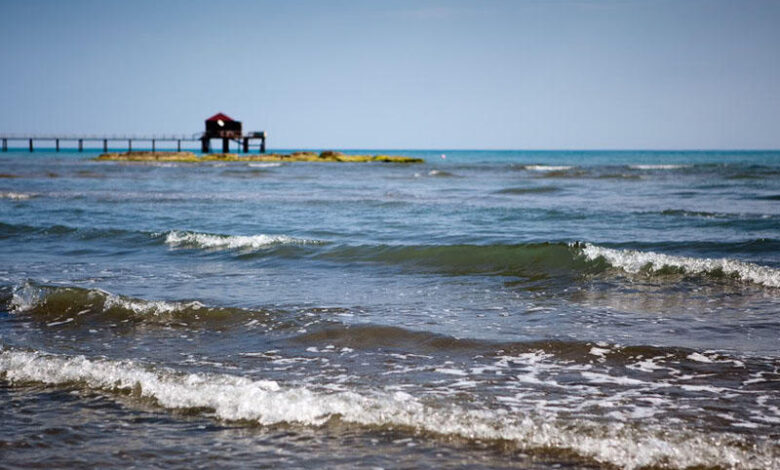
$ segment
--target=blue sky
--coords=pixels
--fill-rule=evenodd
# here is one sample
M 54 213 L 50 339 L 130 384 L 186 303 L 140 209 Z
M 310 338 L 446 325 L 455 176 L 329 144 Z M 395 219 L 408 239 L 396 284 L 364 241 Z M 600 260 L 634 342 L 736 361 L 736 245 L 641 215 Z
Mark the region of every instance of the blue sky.
M 201 130 L 205 118 L 220 110 L 244 122 L 245 130 L 268 130 L 271 148 L 677 149 L 780 149 L 780 1 L 667 0 L 353 1 L 290 0 L 286 1 L 0 0 L 0 132 L 129 133 L 193 133 Z

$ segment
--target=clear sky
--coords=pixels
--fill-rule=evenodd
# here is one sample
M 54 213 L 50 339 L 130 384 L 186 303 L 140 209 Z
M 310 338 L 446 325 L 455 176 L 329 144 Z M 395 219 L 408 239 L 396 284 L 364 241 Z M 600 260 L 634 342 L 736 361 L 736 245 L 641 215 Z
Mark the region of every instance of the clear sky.
M 245 130 L 268 130 L 271 148 L 689 149 L 780 149 L 780 0 L 508 0 L 440 1 L 316 0 L 240 1 L 0 0 L 0 132 L 129 133 L 194 133 L 203 129 L 203 119 L 219 111 L 243 121 Z

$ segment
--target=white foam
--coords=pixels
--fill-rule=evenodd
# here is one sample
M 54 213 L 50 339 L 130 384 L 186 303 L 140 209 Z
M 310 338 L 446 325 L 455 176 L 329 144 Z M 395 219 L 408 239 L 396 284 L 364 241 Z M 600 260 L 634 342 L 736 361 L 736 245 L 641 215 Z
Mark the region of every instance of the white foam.
M 753 445 L 738 435 L 712 432 L 698 433 L 692 430 L 631 426 L 616 422 L 557 421 L 553 419 L 499 409 L 468 409 L 455 405 L 437 407 L 426 405 L 409 393 L 378 391 L 358 393 L 347 390 L 318 391 L 302 386 L 281 386 L 276 382 L 222 374 L 184 374 L 168 369 L 146 366 L 129 361 L 91 360 L 82 356 L 74 357 L 47 355 L 42 353 L 5 350 L 0 353 L 0 374 L 10 383 L 80 384 L 90 389 L 129 392 L 135 396 L 153 399 L 161 406 L 169 409 L 210 408 L 218 419 L 255 421 L 260 424 L 288 423 L 319 426 L 334 418 L 356 425 L 405 427 L 413 431 L 422 431 L 471 439 L 498 439 L 512 441 L 524 449 L 551 448 L 568 449 L 597 461 L 628 469 L 651 466 L 691 467 L 724 466 L 734 468 L 770 468 L 778 457 L 777 446 L 763 441 Z
M 260 163 L 249 163 L 248 166 L 251 167 L 266 168 L 277 167 L 282 166 L 282 162 L 264 162 Z
M 35 287 L 28 283 L 24 283 L 21 287 L 14 289 L 9 307 L 9 310 L 13 313 L 18 313 L 28 311 L 32 309 L 39 304 L 43 297 L 43 293 L 41 289 Z
M 460 376 L 464 376 L 469 375 L 464 371 L 459 369 L 453 368 L 436 368 L 434 371 L 441 374 L 452 375 Z
M 710 363 L 714 362 L 713 360 L 706 356 L 697 352 L 696 352 L 689 354 L 687 357 L 689 360 L 706 363 Z
M 573 166 L 569 166 L 541 165 L 526 165 L 522 168 L 529 171 L 543 171 L 541 172 L 550 171 L 561 171 L 568 170 L 573 168 Z
M 247 236 L 235 235 L 218 235 L 193 232 L 175 231 L 171 231 L 166 234 L 165 243 L 173 247 L 185 247 L 187 246 L 208 249 L 259 249 L 281 244 L 317 244 L 322 242 L 312 240 L 300 239 L 291 237 L 284 235 L 267 235 L 263 234 Z
M 595 356 L 603 357 L 610 352 L 610 350 L 606 348 L 601 348 L 593 346 L 588 353 Z
M 177 302 L 155 301 L 121 297 L 104 291 L 100 291 L 106 295 L 103 307 L 104 311 L 116 307 L 128 310 L 140 315 L 163 315 L 183 311 L 188 309 L 197 310 L 206 306 L 198 301 L 184 302 Z
M 74 321 L 74 319 L 75 318 L 71 317 L 63 321 L 58 321 L 47 323 L 47 327 L 50 327 L 57 326 L 69 323 Z
M 33 193 L 28 193 L 6 192 L 0 192 L 0 199 L 23 200 L 27 200 L 31 198 L 37 195 Z
M 649 358 L 632 364 L 627 365 L 627 368 L 637 370 L 644 372 L 651 373 L 666 368 L 659 365 L 655 362 L 653 358 Z
M 583 255 L 589 260 L 603 258 L 611 265 L 630 273 L 636 273 L 648 267 L 652 270 L 659 270 L 665 267 L 682 268 L 686 273 L 697 274 L 711 273 L 718 270 L 729 276 L 738 276 L 740 279 L 769 287 L 780 287 L 780 270 L 769 267 L 727 258 L 699 258 L 668 255 L 649 251 L 614 249 L 602 247 L 587 243 L 581 249 Z
M 644 164 L 642 165 L 630 165 L 629 168 L 639 170 L 668 170 L 686 168 L 690 167 L 693 165 L 670 164 Z

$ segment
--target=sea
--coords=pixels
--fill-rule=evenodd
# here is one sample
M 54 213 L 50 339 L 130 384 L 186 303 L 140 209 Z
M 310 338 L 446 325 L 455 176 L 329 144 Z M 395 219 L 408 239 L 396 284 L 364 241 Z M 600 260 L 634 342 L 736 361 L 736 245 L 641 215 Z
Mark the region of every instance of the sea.
M 95 161 L 98 151 L 12 151 L 0 154 L 0 468 L 261 468 L 780 469 L 780 151 L 370 151 L 425 158 L 425 163 L 140 163 Z

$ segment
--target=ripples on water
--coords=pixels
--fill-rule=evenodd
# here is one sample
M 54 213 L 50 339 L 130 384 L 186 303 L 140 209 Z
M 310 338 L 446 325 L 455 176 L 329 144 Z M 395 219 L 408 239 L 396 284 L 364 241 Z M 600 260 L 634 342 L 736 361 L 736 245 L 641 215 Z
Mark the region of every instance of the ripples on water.
M 450 152 L 445 162 L 436 153 L 410 152 L 429 160 L 425 165 L 341 164 L 154 165 L 95 162 L 80 154 L 10 153 L 0 155 L 0 447 L 4 464 L 78 467 L 169 466 L 483 467 L 548 468 L 552 465 L 601 468 L 778 468 L 780 428 L 780 208 L 780 153 L 569 152 Z

